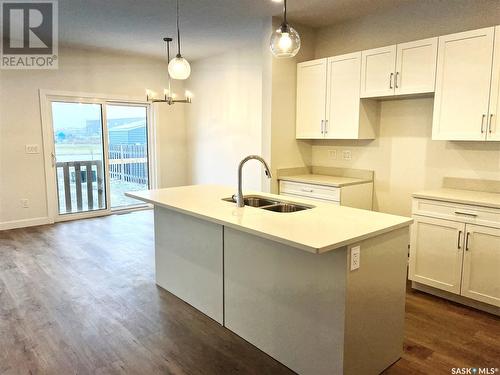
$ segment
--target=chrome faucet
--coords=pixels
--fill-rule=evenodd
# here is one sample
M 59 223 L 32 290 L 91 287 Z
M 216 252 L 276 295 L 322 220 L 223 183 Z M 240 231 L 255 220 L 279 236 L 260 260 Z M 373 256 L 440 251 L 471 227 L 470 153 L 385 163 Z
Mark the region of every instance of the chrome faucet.
M 238 207 L 244 207 L 244 201 L 242 189 L 242 169 L 244 164 L 248 161 L 254 159 L 259 161 L 263 164 L 265 169 L 265 173 L 268 178 L 272 178 L 272 175 L 269 167 L 265 160 L 261 157 L 257 155 L 250 155 L 246 157 L 239 163 L 238 172 L 238 191 L 236 197 L 236 202 Z

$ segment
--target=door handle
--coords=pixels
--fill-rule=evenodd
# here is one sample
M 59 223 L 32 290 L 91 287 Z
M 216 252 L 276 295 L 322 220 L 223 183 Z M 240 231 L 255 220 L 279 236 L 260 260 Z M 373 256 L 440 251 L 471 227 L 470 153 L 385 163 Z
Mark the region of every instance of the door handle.
M 393 81 L 394 73 L 392 72 L 390 73 L 389 88 L 392 89 L 393 89 Z
M 55 167 L 56 163 L 56 160 L 55 155 L 52 151 L 51 153 L 51 163 L 52 167 Z
M 484 122 L 486 115 L 487 114 L 483 114 L 482 116 L 481 123 L 481 133 L 484 133 Z
M 462 233 L 461 229 L 458 233 L 458 237 L 457 246 L 458 249 L 461 249 L 460 242 L 461 244 L 461 237 Z
M 468 251 L 469 251 L 469 240 L 470 234 L 468 231 L 466 235 L 466 239 L 465 250 Z
M 394 84 L 395 82 L 395 88 L 396 88 L 400 87 L 398 85 L 398 80 L 399 72 L 396 72 L 395 79 Z

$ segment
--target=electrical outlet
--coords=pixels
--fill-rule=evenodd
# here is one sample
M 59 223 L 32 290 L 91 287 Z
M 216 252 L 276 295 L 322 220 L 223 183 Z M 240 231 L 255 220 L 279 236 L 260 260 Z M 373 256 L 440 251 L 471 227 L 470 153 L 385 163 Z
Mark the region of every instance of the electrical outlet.
M 337 158 L 337 150 L 330 150 L 328 151 L 329 155 L 329 158 L 333 160 L 336 160 Z
M 350 270 L 352 271 L 358 269 L 360 266 L 360 246 L 356 246 L 351 248 L 350 261 L 351 259 L 350 266 Z
M 345 150 L 343 151 L 342 152 L 342 156 L 343 160 L 352 160 L 352 154 L 350 150 Z
M 23 208 L 29 208 L 29 200 L 27 199 L 21 199 L 21 204 Z
M 25 147 L 25 152 L 28 154 L 39 154 L 39 148 L 38 144 L 26 144 Z

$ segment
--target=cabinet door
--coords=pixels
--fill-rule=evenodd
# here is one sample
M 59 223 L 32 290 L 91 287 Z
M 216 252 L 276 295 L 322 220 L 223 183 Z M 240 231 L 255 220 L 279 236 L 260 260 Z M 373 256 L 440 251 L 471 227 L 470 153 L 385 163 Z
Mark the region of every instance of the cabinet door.
M 498 120 L 498 112 L 500 108 L 500 26 L 495 27 L 495 34 L 494 39 L 495 41 L 492 74 L 490 101 L 488 120 L 488 127 L 487 140 L 494 141 L 500 141 L 500 123 Z
M 359 134 L 359 117 L 360 95 L 361 52 L 348 54 L 334 57 L 328 59 L 327 90 L 326 121 L 325 128 L 325 138 L 334 139 L 357 139 Z
M 491 228 L 467 224 L 466 229 L 468 237 L 464 254 L 462 284 L 461 295 L 493 305 L 500 306 L 500 229 Z
M 433 122 L 433 139 L 442 140 L 485 140 L 490 88 L 492 62 L 494 27 L 477 30 L 439 37 L 438 57 Z
M 361 93 L 361 98 L 390 96 L 394 94 L 394 82 L 396 55 L 396 45 L 369 50 L 362 51 Z
M 411 236 L 409 278 L 414 281 L 450 292 L 460 294 L 460 287 L 462 267 L 463 247 L 465 232 L 465 224 L 446 220 L 424 217 L 415 215 Z
M 438 38 L 437 37 L 397 45 L 396 75 L 394 83 L 396 95 L 402 95 L 424 93 L 433 92 L 435 88 L 435 82 Z
M 325 119 L 326 91 L 327 59 L 320 59 L 297 64 L 297 98 L 296 121 L 296 138 L 303 138 L 308 139 L 323 138 L 323 123 Z

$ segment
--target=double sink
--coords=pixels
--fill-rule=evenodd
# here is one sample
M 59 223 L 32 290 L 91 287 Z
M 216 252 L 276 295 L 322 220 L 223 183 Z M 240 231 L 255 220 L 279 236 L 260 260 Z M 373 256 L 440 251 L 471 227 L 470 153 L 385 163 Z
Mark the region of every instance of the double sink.
M 303 205 L 274 199 L 269 199 L 271 198 L 255 195 L 248 195 L 244 196 L 244 205 L 259 208 L 270 211 L 282 213 L 287 213 L 301 211 L 313 208 L 314 206 Z M 235 196 L 232 197 L 222 199 L 228 202 L 236 202 L 236 198 Z

